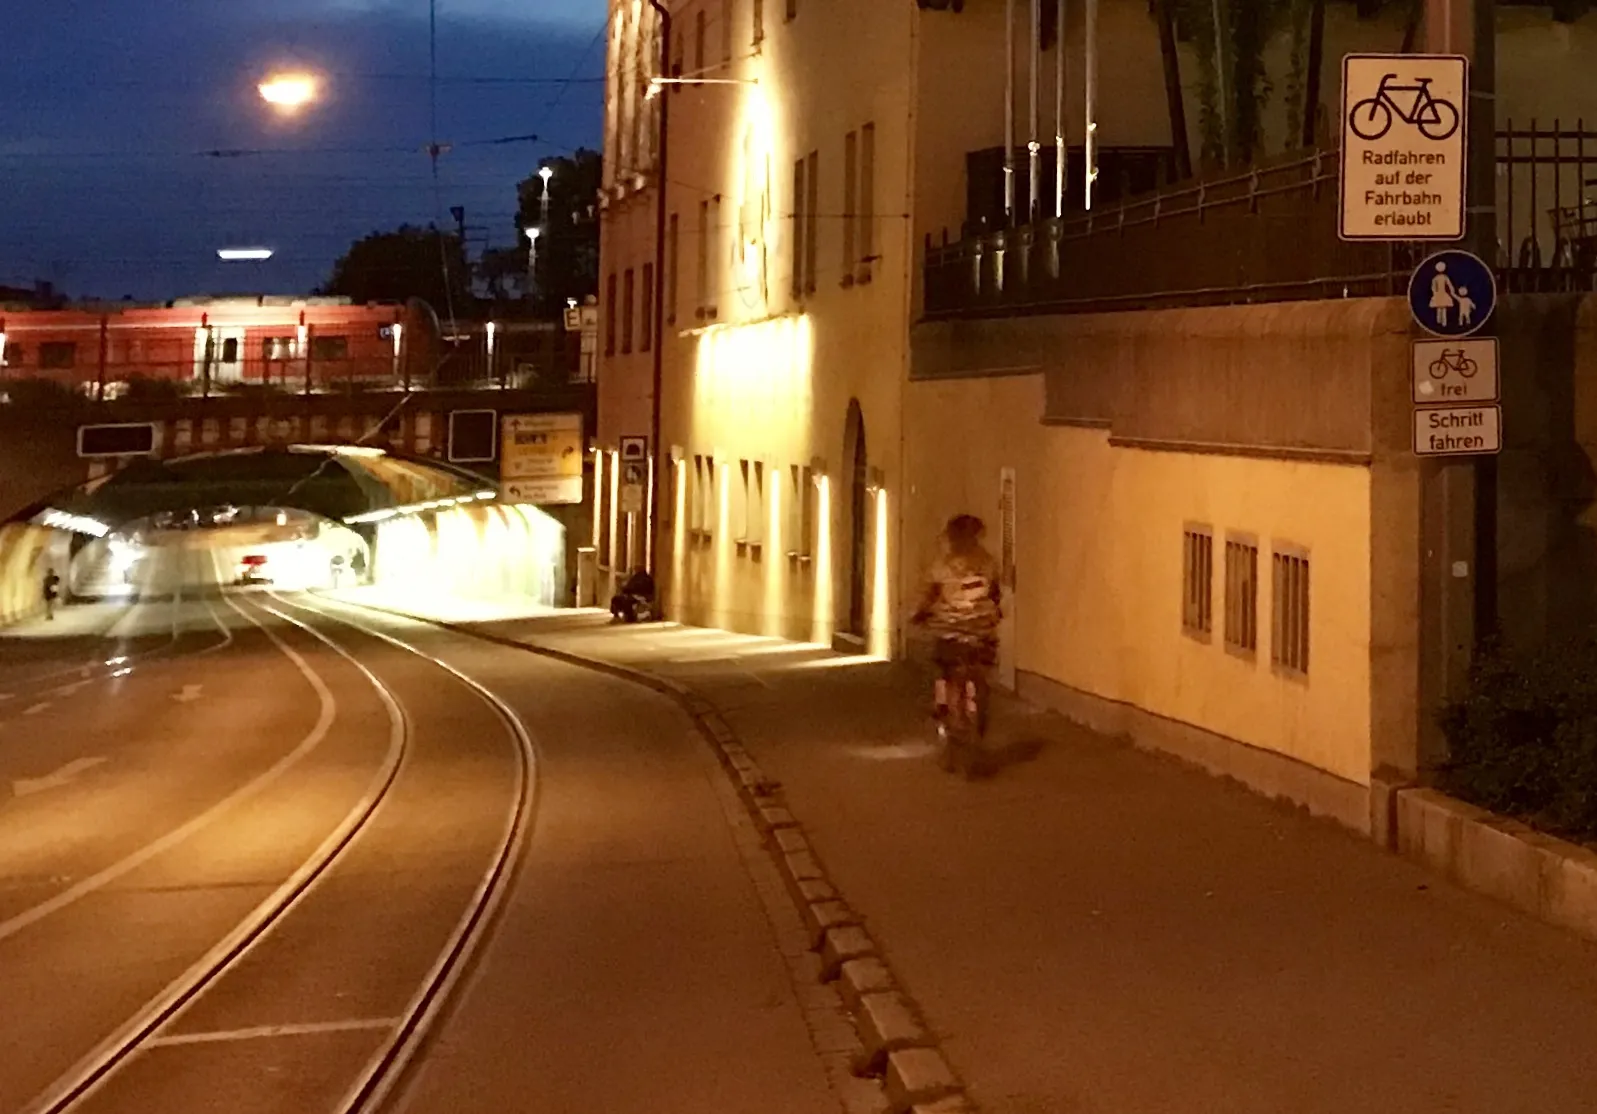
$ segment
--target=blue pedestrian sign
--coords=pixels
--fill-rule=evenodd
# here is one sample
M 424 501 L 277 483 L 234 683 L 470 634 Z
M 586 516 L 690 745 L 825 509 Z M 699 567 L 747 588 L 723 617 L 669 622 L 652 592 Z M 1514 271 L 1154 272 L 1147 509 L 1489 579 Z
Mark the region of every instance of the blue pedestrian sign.
M 1495 279 L 1489 267 L 1477 255 L 1461 250 L 1444 250 L 1429 256 L 1416 269 L 1410 279 L 1408 294 L 1412 315 L 1421 328 L 1434 335 L 1453 338 L 1471 335 L 1483 327 L 1495 309 L 1496 294 Z

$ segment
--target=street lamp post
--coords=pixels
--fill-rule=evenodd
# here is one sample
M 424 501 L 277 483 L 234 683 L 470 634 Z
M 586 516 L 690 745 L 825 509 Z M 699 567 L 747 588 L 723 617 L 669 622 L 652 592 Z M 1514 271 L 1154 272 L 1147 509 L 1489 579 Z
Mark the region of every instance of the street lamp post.
M 529 243 L 526 283 L 527 295 L 530 300 L 533 295 L 535 282 L 535 269 L 537 245 L 542 230 L 538 227 L 529 227 L 524 231 Z
M 540 224 L 544 228 L 548 228 L 550 215 L 550 184 L 553 174 L 552 168 L 544 165 L 539 171 L 539 176 L 542 182 Z

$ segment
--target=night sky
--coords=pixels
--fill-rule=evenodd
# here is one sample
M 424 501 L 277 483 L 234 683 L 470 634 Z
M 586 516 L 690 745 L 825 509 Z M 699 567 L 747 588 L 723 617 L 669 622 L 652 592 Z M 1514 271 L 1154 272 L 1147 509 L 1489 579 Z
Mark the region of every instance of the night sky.
M 437 190 L 424 151 L 430 136 L 428 0 L 20 0 L 6 4 L 0 34 L 0 285 L 26 286 L 48 279 L 74 297 L 157 300 L 202 293 L 304 293 L 327 277 L 333 261 L 355 237 L 404 222 L 453 224 L 448 208 L 461 204 L 497 247 L 513 243 L 514 184 L 549 156 L 600 143 L 605 0 L 438 0 L 438 138 L 456 147 L 440 159 Z M 285 64 L 326 74 L 322 102 L 285 121 L 259 100 L 256 83 Z M 267 263 L 219 263 L 217 247 L 270 246 L 278 254 Z M 481 143 L 531 133 L 542 142 Z M 253 153 L 218 159 L 201 153 L 221 149 Z

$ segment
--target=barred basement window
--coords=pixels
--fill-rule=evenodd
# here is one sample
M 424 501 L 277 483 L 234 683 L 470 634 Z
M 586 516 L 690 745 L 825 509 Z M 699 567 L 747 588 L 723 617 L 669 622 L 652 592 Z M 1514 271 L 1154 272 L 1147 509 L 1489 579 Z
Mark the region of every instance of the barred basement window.
M 1257 577 L 1258 547 L 1255 538 L 1232 534 L 1227 536 L 1225 551 L 1225 644 L 1228 649 L 1251 657 L 1257 650 Z
M 1310 630 L 1310 565 L 1308 551 L 1279 544 L 1273 547 L 1272 562 L 1273 599 L 1271 653 L 1273 665 L 1286 672 L 1303 675 L 1309 672 Z
M 1185 633 L 1206 640 L 1212 631 L 1212 599 L 1213 543 L 1212 530 L 1209 526 L 1189 524 L 1183 530 L 1183 594 L 1182 625 Z

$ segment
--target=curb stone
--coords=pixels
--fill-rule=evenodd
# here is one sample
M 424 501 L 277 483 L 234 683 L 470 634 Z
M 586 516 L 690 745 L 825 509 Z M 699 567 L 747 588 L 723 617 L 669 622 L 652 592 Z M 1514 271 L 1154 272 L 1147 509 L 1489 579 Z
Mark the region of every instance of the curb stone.
M 859 925 L 858 918 L 844 903 L 835 900 L 810 903 L 804 910 L 804 920 L 810 932 L 810 946 L 812 950 L 820 950 L 824 945 L 827 933 L 834 929 Z
M 874 1038 L 893 1043 L 893 1050 L 881 1048 L 874 1070 L 883 1071 L 888 1104 L 893 1114 L 978 1114 L 959 1080 L 920 1022 L 911 1001 L 899 991 L 871 936 L 842 902 L 780 794 L 781 783 L 766 778 L 716 706 L 689 686 L 646 670 L 477 629 L 468 624 L 424 617 L 370 603 L 340 601 L 356 608 L 392 615 L 635 683 L 672 699 L 684 710 L 726 770 L 758 829 L 772 836 L 771 851 L 791 896 L 807 923 L 819 930 L 814 949 L 821 953 L 821 982 L 840 980 L 840 996 L 867 1045 Z M 882 999 L 876 1006 L 881 1018 L 873 1019 L 866 997 Z M 913 1024 L 921 1042 L 910 1047 L 909 1026 Z M 870 1028 L 888 1019 L 886 1032 Z M 847 918 L 820 923 L 821 916 Z
M 861 1075 L 878 1073 L 890 1054 L 903 1049 L 931 1047 L 934 1042 L 905 997 L 897 991 L 865 993 L 860 1000 L 860 1030 L 864 1048 L 860 1064 Z
M 942 1054 L 934 1048 L 916 1047 L 889 1052 L 887 1056 L 886 1084 L 889 1102 L 894 1111 L 905 1112 L 917 1105 L 935 1102 L 958 1094 L 960 1090 L 957 1080 Z

